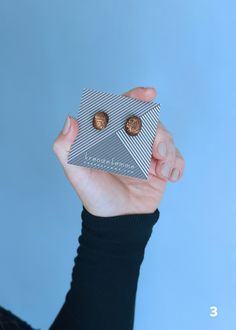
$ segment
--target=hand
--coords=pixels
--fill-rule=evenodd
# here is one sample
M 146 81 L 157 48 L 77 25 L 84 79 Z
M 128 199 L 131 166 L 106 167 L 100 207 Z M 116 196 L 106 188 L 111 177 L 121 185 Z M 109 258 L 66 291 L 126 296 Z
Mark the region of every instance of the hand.
M 63 168 L 65 174 L 71 183 L 86 209 L 93 215 L 105 217 L 128 214 L 153 213 L 159 206 L 168 181 L 175 182 L 182 177 L 184 169 L 184 160 L 174 143 L 173 137 L 159 121 L 157 131 L 152 150 L 152 156 L 148 179 L 147 181 L 125 176 L 118 175 L 95 169 L 69 164 L 66 163 L 70 147 L 77 135 L 79 128 L 76 119 L 68 115 L 63 131 L 60 132 L 53 144 L 53 149 Z M 147 88 L 139 87 L 131 90 L 123 95 L 145 101 L 151 101 L 156 97 L 156 92 L 154 88 Z

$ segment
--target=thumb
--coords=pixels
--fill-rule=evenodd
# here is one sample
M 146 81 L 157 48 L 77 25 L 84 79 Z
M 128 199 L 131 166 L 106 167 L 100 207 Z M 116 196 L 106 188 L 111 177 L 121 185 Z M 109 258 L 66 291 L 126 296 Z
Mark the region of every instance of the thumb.
M 67 162 L 67 159 L 69 152 L 71 144 L 73 143 L 77 135 L 79 129 L 77 120 L 71 116 L 67 116 L 63 128 L 53 143 L 53 147 L 52 145 L 53 150 L 63 167 L 65 167 Z

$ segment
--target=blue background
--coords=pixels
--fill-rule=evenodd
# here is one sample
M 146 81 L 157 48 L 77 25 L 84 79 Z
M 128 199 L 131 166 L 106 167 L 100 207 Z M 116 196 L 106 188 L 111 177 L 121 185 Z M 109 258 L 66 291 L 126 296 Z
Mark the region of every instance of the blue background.
M 81 202 L 67 180 L 52 150 L 52 143 L 61 129 L 67 114 L 76 116 L 83 87 L 120 94 L 136 86 L 154 86 L 158 91 L 158 100 L 162 105 L 160 118 L 171 132 L 186 161 L 185 175 L 179 183 L 169 183 L 160 208 L 161 216 L 147 247 L 139 281 L 136 304 L 135 330 L 148 329 L 177 330 L 230 330 L 236 328 L 236 240 L 236 230 L 235 189 L 236 185 L 235 128 L 236 115 L 235 80 L 235 36 L 236 32 L 234 15 L 236 4 L 232 1 L 197 0 L 97 1 L 26 1 L 0 0 L 0 136 L 1 151 L 0 192 L 1 207 L 0 244 L 0 304 L 10 309 L 35 327 L 47 329 L 61 307 L 70 284 L 71 272 L 76 251 L 80 227 Z M 213 305 L 218 307 L 218 317 L 209 317 L 210 309 Z

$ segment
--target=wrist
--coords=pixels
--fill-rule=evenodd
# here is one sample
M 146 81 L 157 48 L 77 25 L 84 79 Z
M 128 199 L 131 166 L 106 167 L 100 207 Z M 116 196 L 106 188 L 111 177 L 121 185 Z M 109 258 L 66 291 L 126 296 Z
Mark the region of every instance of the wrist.
M 102 217 L 91 214 L 83 204 L 83 210 L 81 215 L 82 221 L 82 230 L 89 239 L 88 242 L 95 249 L 104 249 L 105 252 L 109 246 L 109 251 L 114 250 L 114 253 L 120 253 L 119 249 L 122 249 L 122 254 L 125 250 L 127 253 L 132 253 L 131 248 L 142 251 L 150 237 L 153 227 L 158 220 L 160 214 L 158 208 L 152 213 L 140 214 L 118 215 L 119 216 Z

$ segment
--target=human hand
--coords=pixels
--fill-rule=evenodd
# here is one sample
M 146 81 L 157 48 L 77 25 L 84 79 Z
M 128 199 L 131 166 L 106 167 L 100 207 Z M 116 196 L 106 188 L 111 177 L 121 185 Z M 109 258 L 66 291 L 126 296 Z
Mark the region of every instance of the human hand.
M 156 136 L 152 148 L 152 155 L 148 179 L 147 181 L 106 172 L 100 170 L 69 164 L 67 164 L 67 159 L 70 147 L 77 135 L 79 129 L 77 121 L 74 117 L 68 116 L 63 129 L 59 134 L 53 144 L 53 149 L 64 170 L 64 172 L 81 200 L 85 208 L 93 215 L 105 217 L 128 214 L 153 213 L 159 206 L 165 190 L 168 181 L 175 182 L 181 178 L 184 170 L 185 162 L 180 152 L 176 147 L 172 136 L 159 120 Z M 154 88 L 148 88 L 138 87 L 127 92 L 123 95 L 145 101 L 151 101 L 156 97 L 156 92 Z

